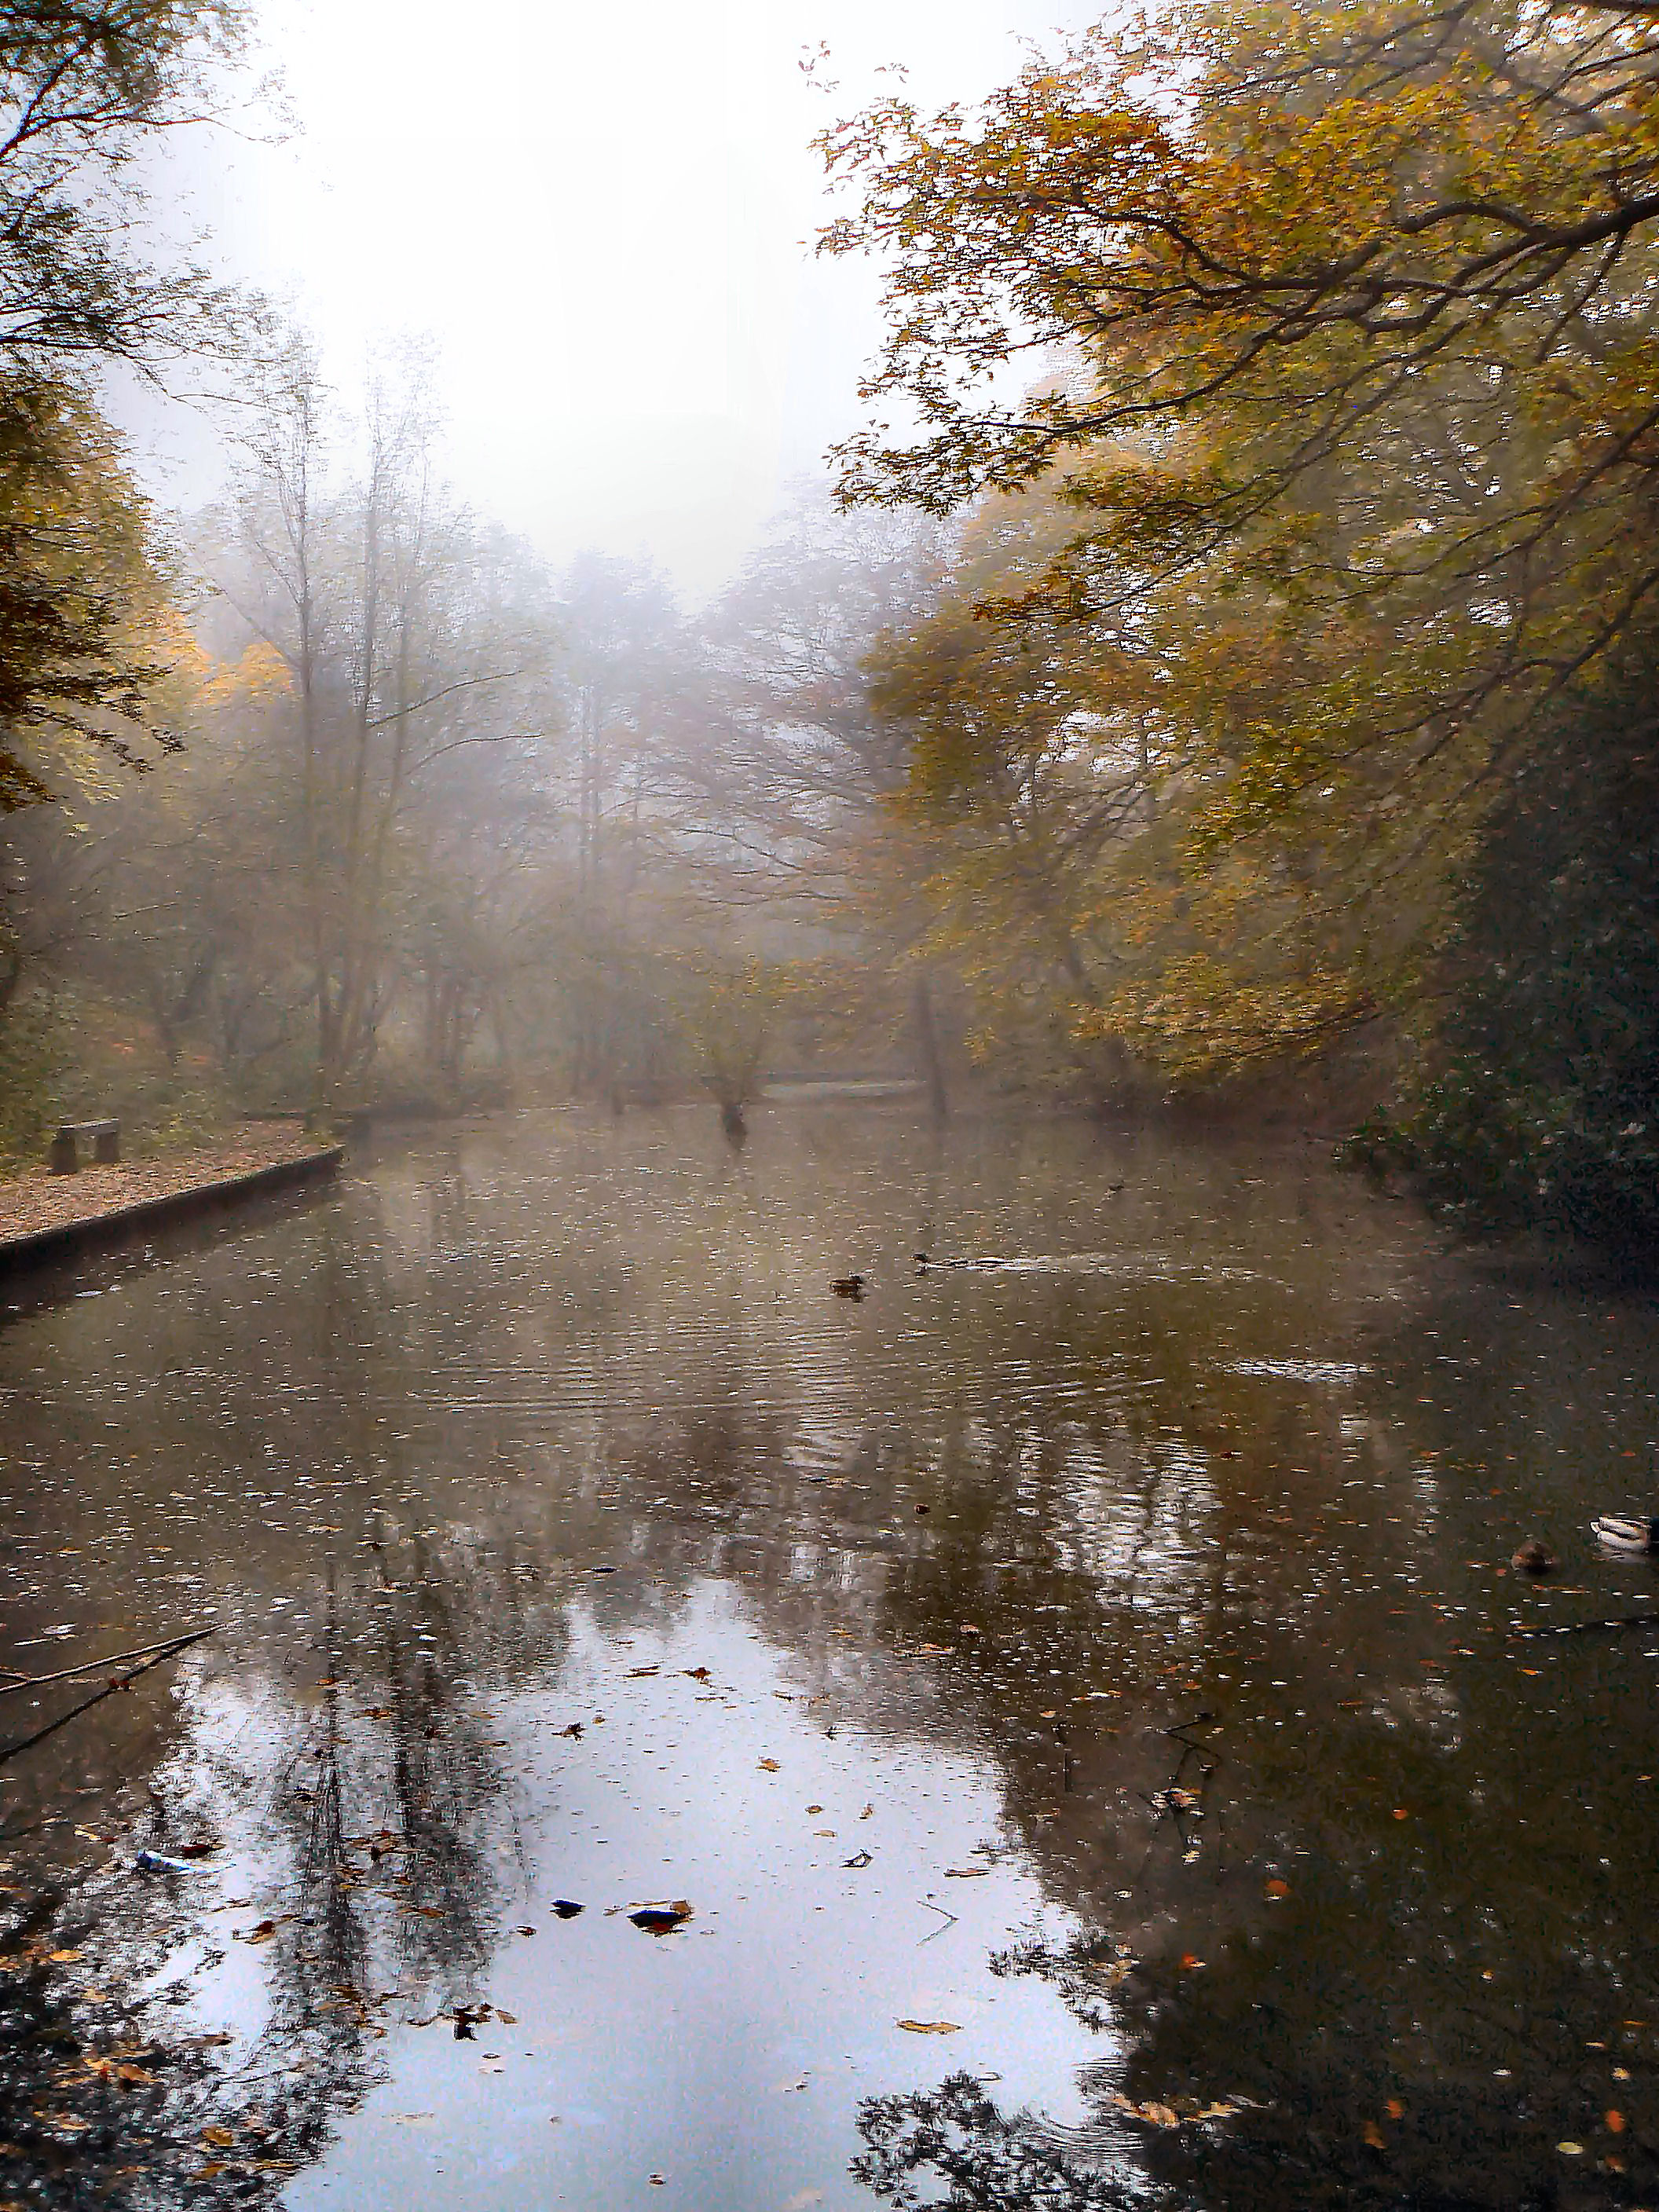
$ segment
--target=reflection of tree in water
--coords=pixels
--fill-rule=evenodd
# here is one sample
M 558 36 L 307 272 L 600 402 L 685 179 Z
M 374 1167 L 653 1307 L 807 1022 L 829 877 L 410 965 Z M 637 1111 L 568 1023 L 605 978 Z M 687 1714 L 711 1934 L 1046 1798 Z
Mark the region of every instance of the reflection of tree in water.
M 248 1830 L 257 1856 L 276 1861 L 260 1901 L 239 1923 L 265 1971 L 266 2021 L 253 2045 L 226 2066 L 227 2036 L 179 2033 L 193 1955 L 208 1969 L 222 1959 L 198 1915 L 192 1877 L 135 1875 L 129 1851 L 74 1889 L 40 1893 L 12 1923 L 13 1954 L 0 1988 L 0 2202 L 9 2188 L 52 2208 L 248 2204 L 275 2199 L 292 2171 L 322 2156 L 339 2112 L 354 2106 L 374 2081 L 386 2019 L 447 2012 L 475 1999 L 498 1935 L 501 1899 L 490 1850 L 507 1787 L 484 1700 L 538 1674 L 562 1647 L 563 1614 L 514 1559 L 386 1539 L 369 1572 L 343 1576 L 328 1590 L 317 1653 L 324 1669 L 314 1707 L 292 1699 L 272 1669 L 252 1711 L 263 1755 L 245 1764 L 218 1752 L 152 1794 L 145 1839 L 165 1853 L 193 1832 Z M 160 1983 L 147 1997 L 74 2002 L 52 1952 L 98 1960 L 98 1980 L 130 1990 Z
M 881 2200 L 904 2212 L 938 2207 L 938 2212 L 1115 2212 L 1146 2199 L 1144 2182 L 1132 2186 L 1089 2165 L 1077 2152 L 1056 2141 L 1054 2129 L 1026 2112 L 1004 2115 L 973 2075 L 962 2072 L 946 2078 L 936 2091 L 866 2100 L 858 2113 L 858 2132 L 866 2147 L 852 2162 L 852 2174 Z

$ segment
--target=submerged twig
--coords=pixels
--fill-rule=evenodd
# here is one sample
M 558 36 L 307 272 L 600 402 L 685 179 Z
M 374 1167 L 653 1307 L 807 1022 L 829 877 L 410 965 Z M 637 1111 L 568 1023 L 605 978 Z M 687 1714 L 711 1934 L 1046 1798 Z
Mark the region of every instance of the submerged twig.
M 932 1911 L 941 1916 L 942 1923 L 941 1927 L 919 1940 L 918 1948 L 923 1943 L 935 1939 L 945 1932 L 947 1925 L 958 1923 L 958 1917 L 928 1899 L 917 1900 L 925 1909 Z
M 0 1765 L 38 1744 L 105 1698 L 127 1687 L 140 1676 L 214 1632 L 210 1627 L 196 1631 L 140 1659 L 139 1663 L 123 1676 L 112 1678 L 84 1700 L 23 1739 L 0 1750 Z
M 42 1686 L 134 1660 L 171 1652 L 212 1633 L 214 1623 L 200 1629 L 144 1646 L 134 1648 L 36 1677 L 15 1676 L 12 1670 L 3 1670 L 9 1678 L 0 1684 L 0 1697 L 15 1691 Z

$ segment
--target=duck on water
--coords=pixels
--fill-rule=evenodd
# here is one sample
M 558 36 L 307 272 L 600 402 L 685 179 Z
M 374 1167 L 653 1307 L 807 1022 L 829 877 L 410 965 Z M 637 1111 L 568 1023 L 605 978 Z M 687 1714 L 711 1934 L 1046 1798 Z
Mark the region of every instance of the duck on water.
M 1593 1533 L 1603 1547 L 1632 1556 L 1659 1556 L 1659 1516 L 1602 1516 L 1593 1523 Z

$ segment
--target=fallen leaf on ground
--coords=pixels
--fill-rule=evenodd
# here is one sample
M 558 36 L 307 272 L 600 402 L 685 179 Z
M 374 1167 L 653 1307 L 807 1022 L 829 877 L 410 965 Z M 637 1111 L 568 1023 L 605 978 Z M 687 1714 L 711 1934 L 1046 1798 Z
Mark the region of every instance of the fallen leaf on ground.
M 758 1763 L 759 1769 L 763 1771 L 775 1772 L 781 1771 L 779 1762 L 770 1758 L 763 1758 Z
M 843 1863 L 844 1867 L 854 1869 L 860 1869 L 872 1863 L 872 1855 L 868 1850 L 861 1850 L 860 1851 Z
M 1272 1878 L 1265 1885 L 1265 1894 L 1271 1899 L 1281 1899 L 1290 1895 L 1290 1885 L 1281 1878 Z
M 276 1923 L 274 1919 L 266 1918 L 244 1935 L 233 1930 L 234 1939 L 251 1944 L 258 1944 L 270 1940 L 276 1933 Z
M 69 1948 L 51 1951 L 47 1955 L 52 1963 L 74 1963 L 81 1961 L 84 1954 L 80 1949 Z
M 689 1678 L 700 1682 L 707 1682 L 710 1678 L 710 1671 L 706 1666 L 681 1670 Z
M 1624 2114 L 1617 2109 L 1608 2109 L 1603 2115 L 1604 2124 L 1610 2132 L 1616 2134 L 1624 2132 L 1627 2124 Z
M 578 1916 L 585 1909 L 581 1903 L 566 1899 L 556 1899 L 553 1902 L 552 1908 L 556 1916 L 562 1919 L 567 1919 Z
M 924 2021 L 905 2018 L 896 2022 L 899 2028 L 911 2033 L 925 2034 L 941 2034 L 959 2032 L 959 2024 L 947 2021 Z
M 984 1878 L 991 1870 L 984 1867 L 966 1868 L 949 1868 L 945 1870 L 945 1878 L 966 1879 Z
M 1389 2098 L 1386 2103 L 1385 2109 L 1389 2118 L 1397 2120 L 1403 2118 L 1405 2110 L 1402 2101 L 1396 2098 Z
M 236 2139 L 234 2132 L 222 2127 L 215 2125 L 204 2128 L 201 2132 L 201 2141 L 213 2148 L 219 2148 L 234 2147 Z
M 1378 2125 L 1373 2120 L 1364 2123 L 1362 2132 L 1363 2139 L 1368 2147 L 1379 2150 L 1385 2148 L 1385 2140 Z
M 815 1815 L 821 1813 L 823 1808 L 820 1804 L 813 1803 L 807 1806 L 805 1809 L 806 1813 L 809 1816 Z
M 1571 2157 L 1577 2157 L 1583 2154 L 1583 2145 L 1571 2140 L 1565 2140 L 1559 2142 L 1556 2146 L 1557 2150 L 1562 2154 Z
M 630 1679 L 644 1678 L 657 1675 L 659 1672 L 659 1666 L 653 1664 L 632 1668 L 629 1670 Z

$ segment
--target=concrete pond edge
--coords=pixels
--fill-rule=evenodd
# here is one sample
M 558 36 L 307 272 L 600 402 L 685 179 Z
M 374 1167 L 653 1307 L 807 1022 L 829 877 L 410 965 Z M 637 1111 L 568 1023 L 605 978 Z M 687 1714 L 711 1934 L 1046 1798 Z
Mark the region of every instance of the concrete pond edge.
M 189 1219 L 263 1193 L 335 1175 L 344 1156 L 344 1146 L 338 1145 L 199 1182 L 18 1237 L 0 1239 L 0 1278 L 52 1261 L 109 1247 L 149 1230 Z

